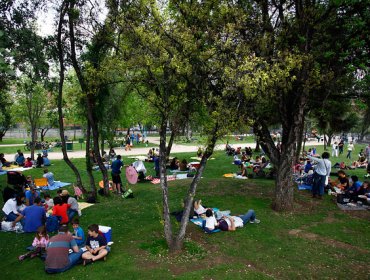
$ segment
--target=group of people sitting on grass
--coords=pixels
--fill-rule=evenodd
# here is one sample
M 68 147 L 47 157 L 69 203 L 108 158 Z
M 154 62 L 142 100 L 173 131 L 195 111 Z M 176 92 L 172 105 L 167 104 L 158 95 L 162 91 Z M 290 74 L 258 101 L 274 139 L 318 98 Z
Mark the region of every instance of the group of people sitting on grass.
M 99 226 L 95 224 L 88 226 L 88 236 L 85 240 L 85 234 L 81 226 L 78 218 L 74 218 L 71 222 L 72 230 L 70 230 L 69 224 L 60 224 L 57 234 L 51 237 L 48 234 L 45 225 L 38 227 L 31 246 L 27 248 L 28 252 L 19 256 L 19 261 L 23 261 L 27 258 L 31 258 L 39 257 L 45 261 L 45 271 L 48 273 L 59 273 L 67 270 L 79 263 L 83 263 L 84 266 L 88 264 L 102 259 L 106 260 L 106 257 L 110 250 L 106 239 L 103 234 L 99 231 Z
M 45 270 L 49 273 L 63 272 L 82 260 L 85 265 L 103 258 L 108 254 L 109 250 L 106 239 L 99 230 L 98 225 L 94 224 L 88 227 L 88 237 L 85 241 L 85 236 L 84 232 L 80 226 L 78 217 L 81 213 L 80 212 L 78 203 L 75 197 L 69 195 L 68 190 L 57 190 L 57 196 L 52 199 L 49 193 L 41 193 L 32 186 L 24 192 L 20 193 L 6 201 L 2 209 L 3 215 L 3 221 L 10 222 L 13 228 L 20 222 L 24 232 L 29 233 L 35 232 L 36 235 L 28 252 L 19 256 L 19 260 L 21 261 L 27 258 L 42 257 L 45 261 Z M 53 232 L 59 229 L 59 233 L 55 236 L 49 237 L 47 232 Z M 69 225 L 74 229 L 70 232 Z
M 367 204 L 370 197 L 370 182 L 368 181 L 361 182 L 358 177 L 355 175 L 348 177 L 345 171 L 339 169 L 338 174 L 338 178 L 335 180 L 329 180 L 328 189 L 338 194 L 342 194 L 349 199 L 350 202 L 355 202 L 360 201 L 365 204 Z
M 48 166 L 52 165 L 48 157 L 47 151 L 46 150 L 43 154 L 39 153 L 37 159 L 32 161 L 31 157 L 25 157 L 21 150 L 17 150 L 17 152 L 14 157 L 14 161 L 7 161 L 3 153 L 0 154 L 0 169 L 3 167 L 9 167 L 12 165 L 14 165 L 26 168 L 36 167 L 38 168 Z
M 230 211 L 219 211 L 215 212 L 213 208 L 209 208 L 203 205 L 201 200 L 193 200 L 193 206 L 189 214 L 189 219 L 196 218 L 202 218 L 202 227 L 205 232 L 211 233 L 218 229 L 222 231 L 235 231 L 239 227 L 243 227 L 249 223 L 253 224 L 254 223 L 258 224 L 261 221 L 256 218 L 255 210 L 249 209 L 246 214 L 234 216 L 229 215 Z M 181 221 L 184 211 L 183 210 L 170 213 L 175 216 L 177 221 Z M 186 207 L 185 206 L 185 200 L 182 200 L 182 208 Z

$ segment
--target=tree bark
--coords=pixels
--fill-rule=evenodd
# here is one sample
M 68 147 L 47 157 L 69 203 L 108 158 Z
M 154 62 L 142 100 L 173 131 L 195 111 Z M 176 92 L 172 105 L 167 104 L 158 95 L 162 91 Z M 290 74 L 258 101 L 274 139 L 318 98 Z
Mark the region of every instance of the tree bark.
M 170 251 L 174 251 L 174 242 L 172 229 L 170 217 L 169 200 L 168 185 L 167 179 L 166 164 L 166 121 L 162 121 L 159 132 L 160 138 L 159 158 L 160 162 L 160 183 L 162 190 L 163 209 L 164 229 L 165 238 Z
M 104 192 L 107 196 L 109 193 L 109 181 L 107 171 L 101 157 L 99 149 L 99 134 L 98 127 L 96 119 L 94 115 L 94 104 L 95 104 L 93 95 L 90 93 L 89 88 L 85 79 L 82 74 L 82 70 L 77 60 L 76 49 L 75 35 L 74 28 L 74 16 L 73 11 L 75 3 L 73 1 L 68 9 L 69 25 L 70 46 L 71 52 L 70 56 L 71 58 L 73 67 L 75 71 L 80 85 L 83 93 L 85 94 L 85 100 L 87 108 L 87 116 L 91 127 L 93 139 L 93 148 L 97 161 L 98 165 L 103 176 L 104 188 Z
M 62 109 L 63 103 L 63 93 L 64 75 L 65 69 L 64 60 L 64 56 L 62 42 L 62 29 L 64 18 L 66 14 L 68 5 L 67 4 L 68 1 L 63 1 L 61 8 L 58 26 L 58 30 L 57 43 L 58 49 L 59 67 L 60 65 L 59 74 L 58 99 L 57 102 L 58 109 L 58 113 L 59 131 L 62 145 L 61 150 L 62 148 L 63 159 L 72 170 L 76 177 L 76 183 L 83 193 L 86 193 L 86 189 L 83 186 L 80 174 L 78 170 L 75 166 L 70 160 L 67 154 L 64 130 L 63 115 Z
M 96 189 L 94 177 L 92 173 L 92 166 L 90 156 L 90 151 L 91 133 L 91 129 L 89 121 L 87 121 L 86 140 L 86 150 L 85 148 L 86 154 L 86 158 L 85 156 L 86 162 L 86 168 L 90 183 L 90 189 L 92 194 L 96 197 Z
M 182 249 L 188 223 L 190 211 L 193 206 L 193 199 L 194 199 L 197 187 L 202 175 L 205 168 L 208 160 L 213 153 L 217 140 L 218 124 L 216 123 L 211 135 L 211 139 L 203 155 L 200 163 L 200 167 L 197 171 L 196 175 L 195 175 L 189 188 L 185 204 L 179 232 L 175 239 L 174 239 L 172 251 L 178 251 Z

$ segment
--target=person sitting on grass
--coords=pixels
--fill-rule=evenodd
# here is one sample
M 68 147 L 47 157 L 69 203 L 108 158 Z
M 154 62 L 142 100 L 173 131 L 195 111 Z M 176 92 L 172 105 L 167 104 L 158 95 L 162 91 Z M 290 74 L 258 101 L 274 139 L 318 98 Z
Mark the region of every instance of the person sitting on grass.
M 25 164 L 25 158 L 23 153 L 19 153 L 19 154 L 15 162 L 18 166 L 24 166 Z
M 24 232 L 36 232 L 39 227 L 45 224 L 46 219 L 46 215 L 44 207 L 41 204 L 41 198 L 39 197 L 35 197 L 33 205 L 29 206 L 26 207 L 18 217 L 14 220 L 12 224 L 13 228 L 14 228 L 17 222 L 21 221 L 23 228 Z
M 79 206 L 77 201 L 74 196 L 70 196 L 68 190 L 62 190 L 61 197 L 64 202 L 65 203 L 70 205 L 70 207 L 67 212 L 68 214 L 68 220 L 71 221 L 74 216 L 77 215 L 78 215 Z
M 31 188 L 25 192 L 25 196 L 26 200 L 25 204 L 26 206 L 30 206 L 33 205 L 34 201 L 37 197 L 40 197 L 40 192 L 36 190 L 36 188 L 35 187 L 31 185 L 29 188 Z
M 256 219 L 255 211 L 251 209 L 246 213 L 247 214 L 236 216 L 224 216 L 219 220 L 218 221 L 218 228 L 223 231 L 235 231 L 237 227 L 242 227 L 248 223 L 256 223 L 256 224 L 260 223 L 260 220 Z
M 346 192 L 348 190 L 349 186 L 349 180 L 346 174 L 343 170 L 339 170 L 337 174 L 338 174 L 338 181 L 336 182 L 340 182 L 334 187 L 334 189 L 337 193 L 344 192 L 342 191 Z
M 96 261 L 100 259 L 102 259 L 106 260 L 106 255 L 108 254 L 109 250 L 107 246 L 107 243 L 105 238 L 99 234 L 99 227 L 97 224 L 93 224 L 88 227 L 88 235 L 89 235 L 86 241 L 86 248 L 87 250 L 82 256 L 84 266 L 88 264 Z
M 60 224 L 68 224 L 69 221 L 68 216 L 68 209 L 69 209 L 71 205 L 64 202 L 64 200 L 59 196 L 58 196 L 53 199 L 54 203 L 54 205 L 52 213 L 53 216 L 60 216 L 61 218 Z
M 51 200 L 51 195 L 48 193 L 44 193 L 44 201 L 45 199 L 44 206 L 46 211 L 48 211 L 52 209 L 54 205 L 54 202 L 52 198 Z
M 0 153 L 0 161 L 2 165 L 2 166 L 7 167 L 8 167 L 12 164 L 11 163 L 7 161 L 4 157 L 4 154 L 2 153 Z
M 57 235 L 50 238 L 47 248 L 46 247 L 47 254 L 45 262 L 45 271 L 48 273 L 56 273 L 63 272 L 69 269 L 79 262 L 81 258 L 82 252 L 78 247 L 75 240 L 70 233 L 67 225 L 62 225 L 59 227 L 59 231 Z M 70 249 L 72 249 L 72 253 L 68 253 Z
M 187 171 L 188 169 L 187 164 L 188 166 L 188 164 L 186 159 L 183 159 L 179 164 L 179 170 L 182 171 Z
M 48 156 L 44 154 L 43 157 L 43 165 L 46 166 L 50 166 L 51 164 L 50 159 L 49 161 Z
M 218 223 L 216 219 L 212 210 L 213 209 L 207 209 L 205 213 L 206 214 L 206 218 L 207 219 L 203 220 L 202 228 L 206 231 L 204 232 L 210 233 L 217 228 L 219 224 Z
M 16 198 L 11 198 L 7 200 L 2 209 L 4 215 L 5 221 L 14 221 L 20 215 L 18 208 L 19 207 L 23 204 L 24 196 L 24 194 L 23 193 L 16 195 Z
M 76 217 L 75 216 L 72 220 L 72 226 L 74 231 L 72 235 L 76 242 L 79 247 L 83 246 L 85 243 L 85 237 L 83 229 L 80 226 L 79 219 Z
M 32 159 L 29 157 L 28 156 L 24 163 L 24 167 L 27 168 L 31 168 L 33 165 Z
M 27 253 L 19 256 L 18 258 L 21 262 L 22 261 L 26 258 L 30 257 L 31 259 L 38 256 L 41 257 L 45 255 L 45 251 L 49 241 L 49 237 L 46 231 L 46 230 L 45 226 L 40 226 L 37 230 L 35 237 L 32 244 L 33 249 Z
M 36 168 L 40 168 L 42 167 L 44 163 L 43 162 L 43 156 L 42 158 L 41 153 L 38 153 L 38 156 L 36 160 Z
M 44 172 L 43 177 L 47 179 L 48 183 L 48 186 L 50 186 L 54 185 L 54 175 L 51 171 L 50 173 L 46 167 L 43 172 Z

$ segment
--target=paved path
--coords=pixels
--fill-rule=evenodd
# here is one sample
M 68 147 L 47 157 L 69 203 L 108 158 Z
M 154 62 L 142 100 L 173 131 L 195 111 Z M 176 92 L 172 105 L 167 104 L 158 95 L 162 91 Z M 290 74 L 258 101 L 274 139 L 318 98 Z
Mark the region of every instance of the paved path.
M 148 147 L 142 148 L 137 148 L 133 147 L 130 151 L 125 151 L 124 148 L 115 148 L 116 155 L 120 154 L 124 157 L 140 155 L 147 155 L 149 149 Z M 174 144 L 172 148 L 171 153 L 187 152 L 194 152 L 194 157 L 197 150 L 198 150 L 198 146 L 193 146 Z M 85 151 L 72 151 L 68 153 L 69 158 L 85 158 Z M 49 152 L 48 159 L 63 159 L 63 156 L 61 152 Z M 249 146 L 247 147 L 255 148 L 255 143 L 249 143 L 241 142 L 236 144 L 231 144 L 232 147 L 243 147 Z M 159 137 L 148 137 L 149 142 L 152 143 L 151 147 L 153 147 L 153 144 L 159 146 Z M 16 152 L 16 147 L 13 154 L 5 154 L 5 157 L 8 161 L 12 161 Z M 225 150 L 225 144 L 216 145 L 215 150 Z M 307 142 L 306 145 L 324 145 L 315 141 Z M 31 154 L 27 152 L 28 153 L 24 153 L 25 157 L 29 156 Z M 0 145 L 0 150 L 2 146 L 7 146 L 5 145 Z

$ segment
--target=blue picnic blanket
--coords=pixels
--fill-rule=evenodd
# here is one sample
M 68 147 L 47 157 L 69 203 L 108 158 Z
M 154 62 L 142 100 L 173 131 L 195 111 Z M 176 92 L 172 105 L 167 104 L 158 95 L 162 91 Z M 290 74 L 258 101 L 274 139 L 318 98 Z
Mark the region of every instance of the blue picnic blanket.
M 4 175 L 8 172 L 6 171 L 2 170 L 4 171 L 0 171 L 0 176 L 3 175 Z
M 44 190 L 54 190 L 67 186 L 71 185 L 71 183 L 56 181 L 54 181 L 54 184 L 50 186 L 45 186 L 41 188 Z
M 312 190 L 312 185 L 300 184 L 298 184 L 298 190 Z
M 203 219 L 201 218 L 198 218 L 194 219 L 190 219 L 190 221 L 194 223 L 196 225 L 202 228 Z M 215 229 L 211 232 L 209 233 L 216 233 L 222 231 L 219 229 Z

